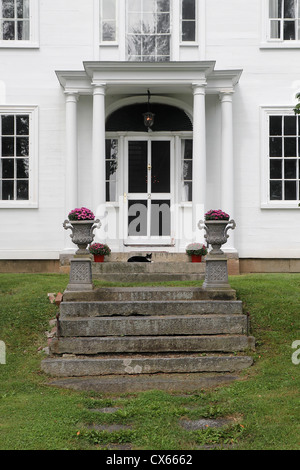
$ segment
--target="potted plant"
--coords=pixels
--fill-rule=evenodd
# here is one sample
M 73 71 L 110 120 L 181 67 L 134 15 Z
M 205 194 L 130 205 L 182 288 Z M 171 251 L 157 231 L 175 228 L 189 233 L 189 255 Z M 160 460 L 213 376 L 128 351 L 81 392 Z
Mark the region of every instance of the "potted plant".
M 221 245 L 225 244 L 229 236 L 227 233 L 229 229 L 235 229 L 236 225 L 234 220 L 229 220 L 230 216 L 225 212 L 221 210 L 210 210 L 205 213 L 205 221 L 199 221 L 198 226 L 200 230 L 203 229 L 206 231 L 205 237 L 207 241 L 212 247 L 212 249 L 209 254 L 212 255 L 222 255 Z
M 104 260 L 104 256 L 106 256 L 110 255 L 111 251 L 111 250 L 107 244 L 97 243 L 92 243 L 89 248 L 89 252 L 94 255 L 94 261 L 97 262 L 103 262 Z
M 186 248 L 186 252 L 190 257 L 191 255 L 191 261 L 194 262 L 201 262 L 202 260 L 202 256 L 205 256 L 207 253 L 207 249 L 205 245 L 198 243 L 190 243 Z
M 87 247 L 93 240 L 95 235 L 94 235 L 93 231 L 101 226 L 99 219 L 95 220 L 95 216 L 91 210 L 85 207 L 73 209 L 68 215 L 68 219 L 64 221 L 63 226 L 65 230 L 70 229 L 72 230 L 71 238 L 73 243 L 77 245 L 79 249 L 77 250 L 76 254 L 85 255 L 89 254 Z

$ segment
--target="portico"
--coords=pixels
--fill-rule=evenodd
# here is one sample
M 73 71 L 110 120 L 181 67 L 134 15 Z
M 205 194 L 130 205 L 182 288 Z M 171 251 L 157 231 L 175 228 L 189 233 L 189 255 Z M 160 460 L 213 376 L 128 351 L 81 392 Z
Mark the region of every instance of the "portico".
M 194 240 L 200 241 L 204 235 L 197 228 L 198 220 L 203 219 L 205 211 L 214 208 L 220 208 L 234 217 L 234 166 L 233 143 L 233 94 L 242 72 L 241 70 L 215 70 L 215 61 L 201 61 L 199 62 L 165 62 L 161 63 L 125 62 L 83 62 L 84 71 L 58 71 L 57 76 L 66 96 L 66 156 L 65 207 L 66 213 L 79 205 L 88 205 L 103 222 L 102 228 L 97 235 L 98 239 L 105 240 L 109 239 L 120 252 L 131 248 L 128 243 L 128 207 L 127 203 L 128 189 L 126 177 L 128 180 L 129 142 L 138 141 L 147 142 L 147 163 L 149 172 L 155 148 L 151 142 L 170 142 L 170 191 L 163 187 L 157 199 L 168 202 L 172 219 L 169 237 L 166 242 L 159 238 L 154 243 L 154 238 L 134 239 L 131 246 L 163 247 L 167 251 L 182 251 L 187 242 Z M 120 129 L 114 134 L 108 134 L 105 123 L 111 114 L 130 104 L 146 103 L 147 89 L 151 89 L 151 102 L 177 108 L 186 114 L 191 122 L 191 131 L 186 131 L 179 128 L 172 130 L 163 128 L 152 132 Z M 208 160 L 207 137 L 208 133 L 207 96 L 214 96 L 220 125 L 220 132 L 213 137 L 219 141 L 220 176 L 212 180 L 218 195 L 218 207 L 207 207 L 211 203 L 208 197 Z M 118 179 L 115 201 L 107 201 L 106 190 L 106 141 L 107 137 L 118 140 Z M 192 154 L 190 163 L 192 167 L 192 199 L 183 201 L 180 197 L 182 154 L 181 156 L 182 141 L 192 140 Z M 89 97 L 91 122 L 91 142 L 78 144 L 80 100 Z M 82 185 L 82 175 L 79 170 L 80 148 L 89 149 L 84 157 L 90 169 L 89 184 L 84 187 L 84 198 L 79 197 L 79 190 Z M 148 186 L 140 193 L 136 193 L 136 199 L 154 198 L 148 180 Z M 226 251 L 235 251 L 234 237 L 231 235 Z M 113 226 L 115 230 L 114 238 L 110 236 Z M 185 228 L 183 238 L 180 226 Z

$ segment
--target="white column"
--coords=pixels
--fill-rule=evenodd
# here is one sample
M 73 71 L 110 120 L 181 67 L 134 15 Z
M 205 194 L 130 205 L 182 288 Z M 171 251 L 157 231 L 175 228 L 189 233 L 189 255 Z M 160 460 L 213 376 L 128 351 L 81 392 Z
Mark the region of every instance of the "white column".
M 103 233 L 105 223 L 104 219 L 106 204 L 106 191 L 105 182 L 106 178 L 105 163 L 105 88 L 105 84 L 97 84 L 93 83 L 94 87 L 93 94 L 93 144 L 92 167 L 92 192 L 93 210 L 98 219 L 99 217 L 102 224 L 102 228 L 101 232 Z
M 206 122 L 205 99 L 205 91 L 206 83 L 200 84 L 193 84 L 194 107 L 193 126 L 193 187 L 192 216 L 193 240 L 199 240 L 199 238 L 204 236 L 197 232 L 197 227 L 199 220 L 203 220 L 206 201 Z
M 221 209 L 229 214 L 232 220 L 234 217 L 234 172 L 233 149 L 233 107 L 232 102 L 233 90 L 228 91 L 222 91 L 220 93 L 222 124 L 221 137 Z M 230 230 L 230 236 L 226 245 L 226 249 L 234 249 L 234 232 Z
M 66 92 L 66 158 L 65 195 L 65 207 L 67 214 L 73 209 L 77 207 L 78 199 L 77 200 L 78 188 L 78 148 L 77 125 L 77 108 L 78 94 L 73 92 Z

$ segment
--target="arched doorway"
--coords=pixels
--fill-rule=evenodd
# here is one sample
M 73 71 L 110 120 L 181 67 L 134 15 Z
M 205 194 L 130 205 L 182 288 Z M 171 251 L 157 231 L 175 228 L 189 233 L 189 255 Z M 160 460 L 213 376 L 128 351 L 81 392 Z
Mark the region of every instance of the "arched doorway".
M 170 105 L 155 103 L 151 105 L 151 111 L 155 116 L 154 124 L 150 130 L 145 127 L 143 115 L 147 110 L 147 103 L 137 103 L 120 108 L 113 112 L 108 118 L 106 124 L 106 177 L 107 201 L 118 200 L 119 204 L 119 224 L 122 229 L 122 238 L 124 246 L 174 246 L 178 238 L 177 205 L 183 200 L 187 202 L 191 201 L 192 186 L 192 123 L 187 114 L 181 109 Z

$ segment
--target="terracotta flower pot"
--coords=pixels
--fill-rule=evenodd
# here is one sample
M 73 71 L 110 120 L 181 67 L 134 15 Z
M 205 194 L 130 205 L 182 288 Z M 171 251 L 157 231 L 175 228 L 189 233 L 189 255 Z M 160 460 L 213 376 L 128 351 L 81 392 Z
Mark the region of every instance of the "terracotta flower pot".
M 202 255 L 191 255 L 191 259 L 193 263 L 202 262 Z
M 94 261 L 97 262 L 104 262 L 104 255 L 101 255 L 97 254 L 99 255 L 94 254 Z

